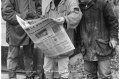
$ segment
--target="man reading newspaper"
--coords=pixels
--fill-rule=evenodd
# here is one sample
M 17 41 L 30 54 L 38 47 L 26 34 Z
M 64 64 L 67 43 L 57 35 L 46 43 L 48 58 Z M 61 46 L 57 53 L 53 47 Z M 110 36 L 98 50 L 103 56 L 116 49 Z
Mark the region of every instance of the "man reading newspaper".
M 78 5 L 78 1 L 76 0 L 52 0 L 46 8 L 45 11 L 45 16 L 49 18 L 53 18 L 56 21 L 64 26 L 68 35 L 72 42 L 74 41 L 74 30 L 77 26 L 82 16 L 82 14 L 80 10 Z M 68 69 L 69 57 L 71 55 L 75 52 L 71 51 L 64 54 L 60 55 L 59 56 L 55 58 L 49 57 L 45 55 L 44 60 L 44 70 L 46 78 L 47 79 L 53 79 L 52 77 L 53 73 L 52 70 L 53 72 L 53 67 L 54 61 L 58 62 L 58 70 L 61 77 L 61 79 L 68 79 L 69 75 Z

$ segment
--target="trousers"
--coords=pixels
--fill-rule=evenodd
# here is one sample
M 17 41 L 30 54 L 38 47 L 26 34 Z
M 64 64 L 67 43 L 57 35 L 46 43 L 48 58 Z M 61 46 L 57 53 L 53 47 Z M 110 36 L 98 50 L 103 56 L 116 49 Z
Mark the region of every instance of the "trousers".
M 11 73 L 10 77 L 11 76 L 13 75 L 11 74 L 15 73 L 16 70 L 18 66 L 18 60 L 20 53 L 20 46 L 14 46 L 10 45 L 8 49 L 7 63 L 7 68 L 9 71 L 13 71 L 15 72 Z M 23 58 L 24 62 L 24 65 L 26 73 L 26 75 L 30 75 L 29 74 L 33 69 L 33 44 L 29 45 L 27 45 L 23 46 L 23 53 L 24 51 L 23 55 L 24 54 L 23 56 L 24 60 Z
M 98 61 L 86 61 L 85 59 L 84 64 L 85 71 L 87 74 L 87 78 L 90 79 L 99 79 L 97 78 L 102 79 L 111 79 L 112 76 L 111 75 L 110 62 L 110 60 Z M 98 75 L 99 75 L 99 76 L 98 77 Z
M 44 59 L 44 64 L 43 69 L 44 67 L 44 72 L 47 78 L 50 78 L 53 74 L 53 72 L 57 72 L 53 70 L 54 62 L 57 62 L 58 64 L 58 71 L 61 77 L 64 78 L 68 78 L 69 74 L 68 67 L 69 62 L 69 58 L 68 57 L 64 58 L 54 59 L 56 58 L 50 58 L 45 56 Z

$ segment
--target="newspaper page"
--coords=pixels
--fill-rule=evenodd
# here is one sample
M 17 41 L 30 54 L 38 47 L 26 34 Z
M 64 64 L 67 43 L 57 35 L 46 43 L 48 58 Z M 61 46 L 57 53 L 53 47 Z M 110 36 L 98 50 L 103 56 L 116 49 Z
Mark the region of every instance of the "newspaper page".
M 26 21 L 25 21 L 18 16 L 16 16 L 18 21 L 21 26 L 25 31 L 34 43 L 37 44 L 37 45 L 45 54 L 46 55 L 50 57 L 54 57 L 62 54 L 68 53 L 70 51 L 74 50 L 75 48 L 67 34 L 63 26 L 63 25 L 58 24 L 54 19 L 49 18 L 43 19 L 31 20 L 31 23 L 30 23 Z

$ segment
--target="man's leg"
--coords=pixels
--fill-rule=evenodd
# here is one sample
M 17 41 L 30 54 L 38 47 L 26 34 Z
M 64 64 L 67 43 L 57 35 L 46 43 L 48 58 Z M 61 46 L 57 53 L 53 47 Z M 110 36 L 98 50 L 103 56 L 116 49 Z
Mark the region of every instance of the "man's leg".
M 23 46 L 24 56 L 24 63 L 26 74 L 27 77 L 30 77 L 33 72 L 33 48 L 34 50 L 33 46 L 35 45 L 31 44 L 29 45 L 27 45 Z
M 45 56 L 44 59 L 44 66 L 43 66 L 46 79 L 53 79 L 53 66 L 54 62 L 53 59 Z
M 58 59 L 58 67 L 59 73 L 61 77 L 61 79 L 68 79 L 69 75 L 68 65 L 69 63 L 69 58 L 67 57 L 65 58 Z
M 112 79 L 110 65 L 110 60 L 107 60 L 103 61 L 99 61 L 98 63 L 98 67 L 100 79 Z
M 42 79 L 44 78 L 44 72 L 43 68 L 44 60 L 44 54 L 41 49 L 36 46 L 33 48 L 35 49 L 34 53 L 35 51 L 34 56 L 34 62 L 36 73 L 36 77 L 40 77 L 38 78 Z
M 18 46 L 14 46 L 10 45 L 8 49 L 7 63 L 7 68 L 9 71 L 9 78 L 12 79 L 12 78 L 15 79 L 16 77 L 16 73 L 15 72 L 18 65 L 18 56 L 20 49 L 20 47 Z
M 97 61 L 86 61 L 85 59 L 84 64 L 85 72 L 87 76 L 87 79 L 98 79 L 97 72 Z

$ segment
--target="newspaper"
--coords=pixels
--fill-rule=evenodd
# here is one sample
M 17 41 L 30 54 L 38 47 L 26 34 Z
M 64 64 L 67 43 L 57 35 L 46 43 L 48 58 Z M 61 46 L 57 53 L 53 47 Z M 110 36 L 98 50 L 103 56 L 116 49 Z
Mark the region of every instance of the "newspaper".
M 51 18 L 41 19 L 32 20 L 29 22 L 30 21 L 25 21 L 18 16 L 16 14 L 17 20 L 21 26 L 25 31 L 34 43 L 37 44 L 38 47 L 44 52 L 46 56 L 53 57 L 63 54 L 67 53 L 75 49 L 75 48 L 67 34 L 63 26 L 63 25 L 58 24 L 55 20 Z

